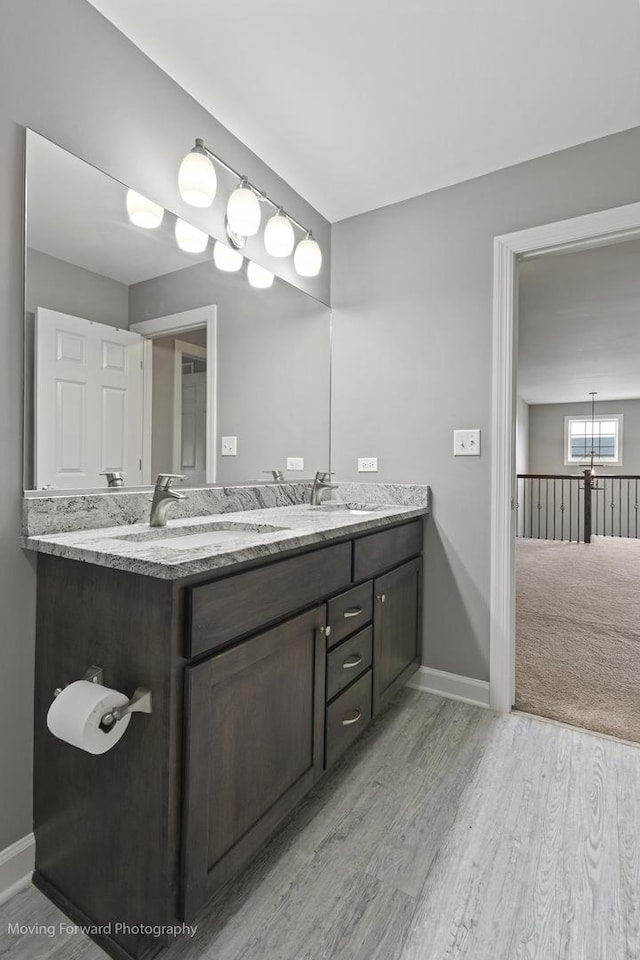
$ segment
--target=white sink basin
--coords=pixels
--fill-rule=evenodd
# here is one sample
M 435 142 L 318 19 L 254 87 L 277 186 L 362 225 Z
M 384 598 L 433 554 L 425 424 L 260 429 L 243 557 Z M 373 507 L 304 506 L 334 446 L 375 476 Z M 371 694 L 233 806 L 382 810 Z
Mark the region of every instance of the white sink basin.
M 290 528 L 280 526 L 224 521 L 211 522 L 178 527 L 164 527 L 154 528 L 141 532 L 121 535 L 113 538 L 118 541 L 152 543 L 156 546 L 177 550 L 192 549 L 201 547 L 248 541 L 267 535 L 284 531 Z

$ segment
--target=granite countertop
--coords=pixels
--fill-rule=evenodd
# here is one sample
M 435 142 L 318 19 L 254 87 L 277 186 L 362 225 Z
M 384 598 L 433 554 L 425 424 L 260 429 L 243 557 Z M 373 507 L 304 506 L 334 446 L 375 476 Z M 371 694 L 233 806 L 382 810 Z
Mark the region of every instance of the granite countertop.
M 327 542 L 342 537 L 372 531 L 399 522 L 426 515 L 429 511 L 428 498 L 409 504 L 376 504 L 374 509 L 360 512 L 341 508 L 311 507 L 309 503 L 187 517 L 169 520 L 165 528 L 154 528 L 153 536 L 157 538 L 173 537 L 180 528 L 190 528 L 189 533 L 197 534 L 197 526 L 211 529 L 211 525 L 238 526 L 238 536 L 217 544 L 172 547 L 134 538 L 150 534 L 149 523 L 131 523 L 119 526 L 23 537 L 23 547 L 44 553 L 162 579 L 177 579 L 291 551 L 298 548 Z M 260 530 L 262 524 L 273 528 L 266 532 Z

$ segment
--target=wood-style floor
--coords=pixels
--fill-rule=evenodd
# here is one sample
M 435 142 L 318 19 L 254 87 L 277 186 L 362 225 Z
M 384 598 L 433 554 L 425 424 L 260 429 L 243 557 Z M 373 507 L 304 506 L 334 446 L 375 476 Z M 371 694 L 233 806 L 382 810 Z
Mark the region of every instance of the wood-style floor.
M 405 689 L 400 698 L 308 800 L 247 873 L 209 908 L 193 940 L 176 941 L 163 956 L 170 960 L 494 960 L 629 960 L 640 958 L 640 748 L 519 714 L 504 715 Z M 31 888 L 0 909 L 0 956 L 18 960 L 98 960 L 105 955 L 82 935 L 18 937 L 7 934 L 7 922 L 54 923 L 65 918 L 38 892 Z

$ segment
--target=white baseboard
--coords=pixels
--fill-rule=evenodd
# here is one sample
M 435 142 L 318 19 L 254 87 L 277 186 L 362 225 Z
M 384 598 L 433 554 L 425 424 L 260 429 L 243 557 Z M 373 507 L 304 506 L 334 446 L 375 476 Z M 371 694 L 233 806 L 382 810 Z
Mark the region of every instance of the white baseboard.
M 34 867 L 35 851 L 35 841 L 33 832 L 0 852 L 0 904 L 4 903 L 17 893 L 26 888 L 31 882 L 31 878 Z
M 411 679 L 407 685 L 412 688 L 472 704 L 477 706 L 488 707 L 490 703 L 489 682 L 450 673 L 423 666 L 421 666 Z

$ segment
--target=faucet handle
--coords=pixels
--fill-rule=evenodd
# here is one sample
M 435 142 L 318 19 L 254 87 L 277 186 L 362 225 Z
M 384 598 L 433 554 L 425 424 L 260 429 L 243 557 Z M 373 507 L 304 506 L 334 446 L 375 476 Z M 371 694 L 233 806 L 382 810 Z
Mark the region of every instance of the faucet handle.
M 276 469 L 274 470 L 263 470 L 262 473 L 266 474 L 270 474 L 275 482 L 284 482 L 284 476 L 281 470 Z
M 325 471 L 318 471 L 315 477 L 316 481 L 321 482 L 328 482 L 329 478 L 333 476 L 333 472 Z
M 185 475 L 165 474 L 159 474 L 155 483 L 156 488 L 168 490 L 171 489 L 173 480 L 178 480 L 180 481 L 185 479 Z

